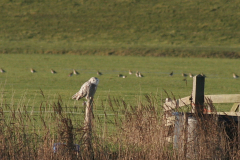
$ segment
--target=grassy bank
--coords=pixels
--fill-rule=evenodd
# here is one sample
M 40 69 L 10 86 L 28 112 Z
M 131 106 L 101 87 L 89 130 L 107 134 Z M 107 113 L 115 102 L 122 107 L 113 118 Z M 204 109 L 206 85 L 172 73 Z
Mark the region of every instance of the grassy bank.
M 239 15 L 239 3 L 235 1 L 218 0 L 208 1 L 207 0 L 187 1 L 171 0 L 173 1 L 119 0 L 107 1 L 101 0 L 98 1 L 88 0 L 77 1 L 73 0 L 49 1 L 39 0 L 4 0 L 0 2 L 1 11 L 0 28 L 0 53 L 29 53 L 74 54 L 121 55 L 177 56 L 188 57 L 226 57 L 239 58 L 240 54 L 239 39 L 240 35 L 239 28 L 240 24 Z

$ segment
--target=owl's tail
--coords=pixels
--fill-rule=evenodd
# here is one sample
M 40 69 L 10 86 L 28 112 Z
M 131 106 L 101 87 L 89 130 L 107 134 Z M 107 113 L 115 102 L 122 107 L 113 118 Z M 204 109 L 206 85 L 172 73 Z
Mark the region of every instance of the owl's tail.
M 78 92 L 72 96 L 72 99 L 76 99 L 77 100 L 81 99 L 81 97 L 79 93 Z

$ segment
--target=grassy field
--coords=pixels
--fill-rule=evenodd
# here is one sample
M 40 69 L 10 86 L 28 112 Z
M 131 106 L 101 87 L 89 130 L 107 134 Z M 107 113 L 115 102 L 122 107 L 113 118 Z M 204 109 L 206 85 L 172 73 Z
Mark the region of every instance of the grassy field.
M 224 59 L 184 58 L 166 58 L 119 56 L 88 56 L 66 55 L 13 54 L 0 54 L 1 67 L 7 72 L 0 74 L 1 86 L 1 90 L 4 91 L 3 97 L 11 104 L 13 99 L 15 104 L 24 100 L 31 106 L 35 106 L 38 108 L 43 99 L 40 88 L 46 97 L 51 101 L 56 101 L 60 95 L 66 106 L 70 107 L 75 106 L 82 107 L 82 99 L 78 102 L 71 99 L 71 96 L 77 92 L 83 83 L 93 76 L 98 77 L 100 81 L 95 97 L 96 108 L 100 108 L 102 102 L 106 102 L 109 95 L 124 100 L 128 103 L 133 105 L 144 97 L 141 95 L 151 94 L 157 97 L 159 103 L 167 97 L 165 90 L 171 95 L 171 92 L 176 98 L 190 96 L 192 89 L 192 78 L 186 76 L 187 82 L 183 81 L 182 73 L 188 73 L 199 74 L 203 72 L 207 77 L 205 84 L 205 94 L 239 94 L 239 80 L 232 77 L 232 73 L 240 74 L 238 69 L 240 63 L 235 59 Z M 80 74 L 69 77 L 68 75 L 75 68 Z M 135 75 L 136 70 L 140 72 L 145 76 L 139 79 Z M 228 111 L 232 105 L 227 105 L 222 108 L 218 108 L 219 110 Z M 119 78 L 117 74 L 122 74 L 127 76 L 127 78 Z M 34 68 L 37 73 L 31 73 L 29 68 Z M 57 74 L 51 74 L 50 69 L 56 70 Z M 104 74 L 100 76 L 96 75 L 98 70 Z M 133 70 L 133 75 L 128 75 L 128 70 Z M 173 70 L 173 76 L 168 76 Z
M 239 2 L 231 0 L 197 0 L 193 1 L 181 0 L 162 1 L 150 0 L 114 0 L 110 1 L 100 0 L 83 0 L 79 1 L 75 0 L 54 0 L 50 1 L 38 0 L 2 0 L 0 3 L 1 12 L 0 25 L 0 52 L 5 53 L 32 53 L 71 54 L 124 55 L 149 55 L 153 56 L 218 57 L 240 57 L 239 38 L 240 36 Z

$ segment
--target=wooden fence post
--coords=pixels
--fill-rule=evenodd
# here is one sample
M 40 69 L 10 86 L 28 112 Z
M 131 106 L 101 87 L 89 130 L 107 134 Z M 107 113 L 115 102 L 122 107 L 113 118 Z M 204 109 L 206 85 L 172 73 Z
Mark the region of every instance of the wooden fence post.
M 238 148 L 240 151 L 240 116 L 238 114 Z M 238 112 L 240 112 L 240 107 L 239 105 Z
M 192 112 L 194 113 L 201 114 L 203 113 L 204 95 L 204 89 L 205 81 L 205 77 L 200 75 L 198 75 L 193 77 L 193 83 L 192 100 Z
M 88 157 L 89 160 L 93 160 L 94 158 L 94 154 L 92 146 L 92 126 L 93 110 L 93 100 L 91 96 L 87 101 L 86 111 L 85 113 L 84 130 L 85 131 L 84 135 L 83 139 L 84 138 L 86 153 Z
M 184 122 L 183 127 L 183 140 L 184 146 L 183 147 L 184 159 L 186 159 L 187 155 L 187 150 L 188 136 L 188 116 L 186 112 L 184 114 L 183 120 L 184 118 L 183 124 Z

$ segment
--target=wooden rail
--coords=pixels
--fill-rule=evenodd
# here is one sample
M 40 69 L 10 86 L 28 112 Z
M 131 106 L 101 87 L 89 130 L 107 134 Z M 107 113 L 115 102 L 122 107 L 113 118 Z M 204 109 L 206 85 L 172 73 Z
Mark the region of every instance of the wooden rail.
M 219 95 L 205 95 L 204 97 L 209 99 L 213 103 L 240 103 L 240 94 L 221 94 Z M 178 108 L 189 105 L 191 105 L 191 99 L 190 101 L 191 96 L 189 96 L 175 100 L 171 100 L 167 102 L 165 102 L 163 106 L 165 111 L 167 111 Z
M 196 75 L 198 76 L 193 77 L 193 87 L 191 96 L 189 96 L 175 100 L 167 99 L 163 106 L 163 107 L 165 111 L 169 111 L 175 109 L 180 108 L 184 106 L 191 105 L 192 107 L 192 111 L 193 113 L 197 112 L 199 113 L 203 113 L 203 105 L 205 100 L 209 101 L 212 103 L 235 103 L 232 108 L 231 111 L 234 112 L 238 110 L 240 110 L 240 94 L 230 94 L 210 95 L 204 95 L 204 89 L 205 81 L 205 77 L 200 75 Z
M 240 118 L 240 94 L 232 94 L 210 95 L 205 95 L 204 93 L 205 77 L 200 75 L 196 75 L 198 76 L 193 77 L 193 88 L 191 96 L 189 96 L 175 100 L 172 100 L 168 98 L 167 97 L 166 101 L 163 106 L 164 110 L 167 111 L 176 110 L 182 107 L 190 105 L 192 108 L 192 113 L 194 113 L 194 115 L 198 115 L 204 118 L 203 113 L 206 114 L 216 114 L 222 117 L 226 116 L 229 117 L 231 116 L 236 121 L 238 121 L 238 137 L 239 149 L 240 147 L 240 122 L 239 124 Z M 191 121 L 188 120 L 188 113 L 184 113 L 183 121 L 181 122 L 178 118 L 178 122 L 182 123 L 181 125 L 182 125 L 181 131 L 183 132 L 183 143 L 178 144 L 178 140 L 174 143 L 175 147 L 183 149 L 183 152 L 186 160 L 187 154 L 194 154 L 195 152 L 194 148 L 195 144 L 194 140 L 193 140 L 196 136 L 197 127 L 196 127 L 198 122 L 190 119 Z M 208 112 L 208 110 L 204 109 L 204 103 L 234 103 L 234 104 L 231 110 L 233 112 L 220 112 L 214 113 Z M 165 126 L 169 126 L 169 128 L 171 128 L 170 126 L 174 126 L 176 117 L 171 114 L 173 113 L 169 112 L 166 112 L 166 119 Z M 168 138 L 167 136 L 167 141 L 172 141 L 174 137 L 170 136 Z M 173 135 L 176 137 L 180 138 L 177 135 Z M 195 133 L 191 131 L 195 130 Z
M 169 100 L 166 102 L 165 102 L 163 106 L 165 111 L 167 111 L 182 107 L 188 105 L 192 104 L 191 103 L 190 98 L 192 96 L 189 96 L 175 100 Z
M 211 100 L 212 103 L 240 103 L 240 94 L 223 94 L 219 95 L 205 95 L 204 97 L 210 100 Z M 171 100 L 167 102 L 165 102 L 163 106 L 165 111 L 167 111 L 178 108 L 188 105 L 191 105 L 191 99 L 190 101 L 191 96 L 189 96 L 175 100 Z
M 211 101 L 212 99 L 212 103 L 235 103 L 239 102 L 240 104 L 240 94 L 223 94 L 221 95 L 206 95 L 205 97 L 210 99 Z

